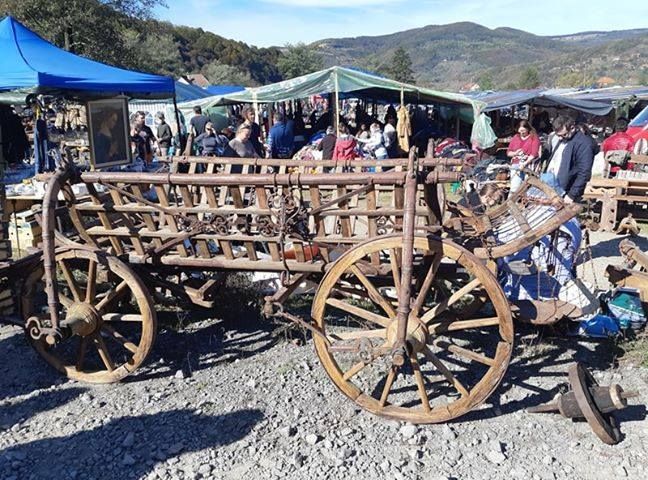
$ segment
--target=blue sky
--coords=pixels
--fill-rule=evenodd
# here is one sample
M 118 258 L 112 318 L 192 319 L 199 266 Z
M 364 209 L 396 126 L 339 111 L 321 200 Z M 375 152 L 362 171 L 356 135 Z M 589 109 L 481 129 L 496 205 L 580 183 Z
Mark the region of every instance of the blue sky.
M 635 28 L 648 28 L 648 0 L 596 0 L 582 1 L 558 0 L 522 1 L 500 0 L 483 1 L 471 0 L 238 0 L 167 0 L 168 8 L 157 8 L 158 18 L 189 26 L 200 27 L 226 37 L 258 46 L 282 45 L 302 41 L 307 43 L 324 38 L 369 35 L 381 35 L 432 24 L 444 24 L 461 21 L 471 21 L 492 28 L 503 26 L 516 28 L 540 35 L 557 35 L 592 30 L 615 30 Z

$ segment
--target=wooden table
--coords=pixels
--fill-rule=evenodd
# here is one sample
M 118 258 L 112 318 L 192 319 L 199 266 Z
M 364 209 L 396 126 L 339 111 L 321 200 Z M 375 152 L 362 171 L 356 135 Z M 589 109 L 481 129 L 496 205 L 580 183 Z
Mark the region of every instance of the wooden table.
M 616 179 L 594 178 L 587 185 L 583 197 L 584 199 L 599 201 L 602 203 L 601 208 L 600 229 L 603 231 L 613 231 L 617 221 L 617 214 L 619 202 L 648 204 L 648 178 L 644 179 Z

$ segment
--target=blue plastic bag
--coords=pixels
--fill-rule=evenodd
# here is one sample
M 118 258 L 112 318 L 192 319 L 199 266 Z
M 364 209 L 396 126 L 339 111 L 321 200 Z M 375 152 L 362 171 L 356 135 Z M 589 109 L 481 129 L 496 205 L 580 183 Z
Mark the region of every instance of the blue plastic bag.
M 597 338 L 602 338 L 613 337 L 620 334 L 620 328 L 617 322 L 612 318 L 606 315 L 598 314 L 590 319 L 581 321 L 579 325 L 579 335 Z

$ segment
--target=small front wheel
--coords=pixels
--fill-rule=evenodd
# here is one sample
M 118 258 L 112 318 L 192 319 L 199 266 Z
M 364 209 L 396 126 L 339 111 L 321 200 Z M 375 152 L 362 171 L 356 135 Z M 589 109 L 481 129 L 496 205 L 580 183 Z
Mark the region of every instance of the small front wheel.
M 58 250 L 55 257 L 56 269 L 56 280 L 59 297 L 59 316 L 66 335 L 54 345 L 48 343 L 44 337 L 33 339 L 28 328 L 27 335 L 34 348 L 48 363 L 71 379 L 92 383 L 110 383 L 119 381 L 136 370 L 146 358 L 152 347 L 156 333 L 156 316 L 152 300 L 145 286 L 137 275 L 126 265 L 114 256 L 85 249 L 71 249 Z M 25 322 L 35 316 L 43 327 L 51 327 L 47 296 L 44 289 L 44 271 L 41 265 L 31 273 L 26 280 L 21 297 L 22 313 Z

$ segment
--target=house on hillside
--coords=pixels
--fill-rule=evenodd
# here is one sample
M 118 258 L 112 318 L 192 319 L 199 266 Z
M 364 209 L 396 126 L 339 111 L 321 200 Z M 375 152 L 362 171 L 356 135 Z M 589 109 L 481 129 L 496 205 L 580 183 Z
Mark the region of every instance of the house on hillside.
M 202 74 L 187 74 L 189 75 L 184 75 L 178 80 L 182 83 L 185 83 L 190 85 L 194 85 L 203 88 L 210 86 L 209 80 Z
M 481 90 L 480 84 L 472 82 L 469 82 L 460 87 L 460 91 L 461 93 L 466 92 L 473 92 Z
M 599 88 L 603 88 L 612 86 L 616 84 L 616 82 L 613 78 L 605 76 L 601 76 L 596 82 L 596 86 Z

